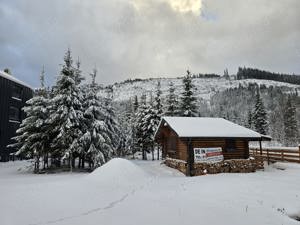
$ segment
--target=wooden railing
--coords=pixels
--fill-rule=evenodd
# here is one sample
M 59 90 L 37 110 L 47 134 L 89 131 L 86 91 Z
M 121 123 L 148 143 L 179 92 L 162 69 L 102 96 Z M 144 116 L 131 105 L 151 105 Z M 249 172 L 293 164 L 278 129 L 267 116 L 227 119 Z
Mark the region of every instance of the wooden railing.
M 267 163 L 274 162 L 289 162 L 300 163 L 300 145 L 299 147 L 291 148 L 287 147 L 275 148 L 269 147 L 271 148 L 263 148 L 261 152 L 260 149 L 261 148 L 250 148 L 250 155 L 257 158 L 257 157 L 261 157 L 263 160 L 269 162 Z

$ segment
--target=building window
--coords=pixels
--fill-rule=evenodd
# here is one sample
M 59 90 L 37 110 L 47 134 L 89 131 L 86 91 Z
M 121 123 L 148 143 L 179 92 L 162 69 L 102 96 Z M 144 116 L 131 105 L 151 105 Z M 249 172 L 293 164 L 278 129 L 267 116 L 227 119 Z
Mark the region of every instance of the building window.
M 14 99 L 21 100 L 22 96 L 22 88 L 20 86 L 14 85 L 13 84 L 12 91 L 12 98 Z
M 226 150 L 227 152 L 231 152 L 236 150 L 235 140 L 231 139 L 227 139 L 226 142 Z
M 9 120 L 12 121 L 18 121 L 19 123 L 20 119 L 20 109 L 14 106 L 10 106 L 9 111 Z

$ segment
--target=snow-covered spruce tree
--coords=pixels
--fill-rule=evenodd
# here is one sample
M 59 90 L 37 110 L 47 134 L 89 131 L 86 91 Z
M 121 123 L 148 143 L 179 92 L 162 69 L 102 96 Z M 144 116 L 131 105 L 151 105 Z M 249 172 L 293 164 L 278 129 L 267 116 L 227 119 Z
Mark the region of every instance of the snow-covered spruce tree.
M 142 142 L 144 153 L 152 151 L 152 160 L 154 160 L 154 135 L 156 130 L 157 124 L 158 126 L 157 119 L 157 112 L 155 108 L 154 107 L 153 103 L 152 103 L 146 107 L 144 113 L 144 115 L 141 122 L 141 132 L 143 139 L 143 144 Z
M 64 64 L 60 74 L 57 79 L 53 92 L 54 96 L 51 100 L 49 105 L 50 113 L 48 121 L 51 132 L 51 156 L 58 161 L 62 158 L 67 158 L 69 161 L 70 171 L 72 171 L 75 163 L 74 158 L 80 147 L 79 139 L 83 134 L 81 128 L 83 119 L 82 104 L 80 100 L 80 90 L 75 80 L 77 71 L 73 66 L 73 62 L 70 49 L 69 48 L 64 57 Z
M 285 140 L 284 142 L 286 146 L 292 146 L 298 144 L 299 133 L 296 116 L 296 110 L 293 100 L 292 102 L 292 97 L 293 96 L 289 95 L 285 106 L 284 117 L 284 134 Z
M 101 101 L 97 94 L 97 85 L 95 80 L 98 70 L 94 69 L 91 75 L 92 79 L 92 84 L 88 85 L 84 99 L 83 108 L 85 109 L 84 114 L 84 122 L 86 130 L 82 137 L 80 139 L 80 143 L 82 143 L 84 155 L 84 158 L 82 167 L 84 167 L 84 162 L 86 158 L 89 161 L 91 166 L 93 169 L 100 166 L 110 160 L 113 154 L 113 150 L 110 137 L 108 135 L 108 127 L 104 121 L 105 115 L 104 116 L 103 106 L 101 105 Z
M 140 151 L 140 148 L 138 140 L 138 135 L 137 131 L 138 129 L 136 125 L 137 121 L 137 118 L 139 106 L 138 98 L 135 94 L 135 96 L 133 104 L 133 109 L 130 122 L 131 123 L 132 137 L 132 145 L 131 149 L 133 157 L 134 159 L 134 154 L 139 151 Z
M 133 127 L 134 127 L 132 122 L 134 117 L 133 110 L 133 106 L 131 100 L 132 99 L 128 99 L 130 100 L 123 103 L 125 106 L 124 110 L 117 110 L 118 113 L 119 111 L 119 115 L 117 115 L 121 130 L 124 138 L 121 142 L 121 147 L 117 153 L 119 157 L 120 156 L 123 157 L 132 154 L 133 146 Z
M 86 80 L 85 79 L 82 75 L 81 67 L 81 63 L 79 59 L 79 57 L 76 62 L 76 65 L 74 73 L 75 73 L 74 80 L 75 80 L 75 84 L 81 88 L 79 85 L 83 82 L 82 81 Z
M 197 110 L 196 103 L 196 99 L 193 92 L 194 86 L 192 82 L 192 77 L 190 72 L 188 71 L 187 70 L 187 74 L 183 79 L 183 81 L 184 89 L 181 95 L 180 110 L 180 112 L 181 116 L 188 117 L 195 117 L 198 115 Z
M 103 99 L 104 103 L 103 107 L 104 113 L 104 121 L 107 127 L 107 134 L 109 137 L 111 141 L 111 145 L 114 151 L 113 153 L 114 155 L 118 155 L 117 151 L 122 147 L 122 140 L 124 140 L 123 135 L 121 132 L 119 123 L 116 117 L 116 115 L 112 100 L 113 98 L 113 90 L 110 86 L 107 89 L 107 96 Z
M 141 100 L 137 111 L 135 114 L 135 121 L 134 126 L 136 137 L 136 148 L 137 148 L 142 152 L 142 156 L 143 160 L 146 160 L 147 158 L 145 146 L 144 138 L 144 125 L 143 127 L 144 120 L 146 113 L 147 108 L 146 103 L 146 95 L 142 95 L 141 98 Z
M 252 129 L 253 125 L 253 116 L 251 110 L 249 110 L 247 114 L 247 120 L 246 127 L 249 127 L 247 128 Z
M 48 156 L 49 138 L 47 132 L 48 126 L 46 122 L 48 115 L 47 104 L 48 106 L 48 96 L 44 81 L 45 73 L 43 67 L 40 77 L 41 87 L 35 91 L 33 98 L 32 98 L 26 102 L 26 106 L 22 109 L 25 111 L 26 117 L 22 122 L 19 129 L 17 131 L 17 136 L 13 138 L 17 142 L 11 146 L 18 148 L 17 155 L 22 155 L 29 158 L 34 158 L 34 171 L 38 173 L 40 169 L 40 159 L 44 156 L 44 169 L 48 162 L 47 154 Z
M 85 79 L 82 74 L 81 68 L 81 64 L 79 58 L 78 58 L 76 62 L 76 65 L 74 73 L 75 73 L 75 79 L 74 77 L 75 83 L 76 87 L 77 85 L 78 91 L 78 98 L 81 103 L 82 106 L 85 101 L 85 95 L 86 95 L 88 91 L 87 87 L 89 86 L 87 85 L 81 85 L 82 83 Z M 85 155 L 86 153 L 84 150 L 83 143 L 80 143 L 80 141 L 77 145 L 77 152 L 76 152 L 79 157 L 78 166 L 78 168 L 84 168 Z M 83 115 L 79 121 L 80 125 L 79 129 L 81 130 L 80 133 L 85 133 L 87 129 L 86 126 Z M 85 110 L 85 109 L 83 108 L 81 109 L 84 114 Z M 73 160 L 73 165 L 74 163 L 74 158 Z M 78 140 L 81 141 L 81 139 Z
M 156 127 L 155 128 L 157 127 L 160 121 L 161 117 L 163 114 L 163 107 L 161 101 L 161 96 L 162 92 L 161 89 L 161 85 L 159 81 L 158 81 L 156 93 L 153 104 L 153 108 L 155 112 L 156 118 L 156 125 L 155 123 Z
M 268 126 L 267 113 L 264 106 L 260 93 L 259 89 L 257 89 L 256 98 L 255 108 L 252 117 L 252 119 L 255 130 L 261 134 L 262 134 L 266 135 L 268 131 Z
M 161 118 L 163 114 L 163 107 L 161 101 L 161 94 L 162 94 L 160 81 L 158 81 L 157 87 L 156 94 L 153 105 L 154 113 L 154 118 L 152 131 L 153 129 L 154 131 L 152 135 L 153 146 L 155 146 L 154 136 L 155 132 L 157 129 L 159 125 Z M 159 160 L 159 151 L 158 146 L 156 146 L 157 150 L 157 160 Z M 152 148 L 152 158 L 154 161 L 154 152 L 154 148 Z
M 165 115 L 168 116 L 177 116 L 178 114 L 178 102 L 177 98 L 175 94 L 175 90 L 173 82 L 170 82 L 169 87 L 169 94 L 167 95 L 167 99 L 166 101 L 167 105 Z
M 137 111 L 139 106 L 138 99 L 137 95 L 136 94 L 134 98 L 133 109 L 135 113 Z

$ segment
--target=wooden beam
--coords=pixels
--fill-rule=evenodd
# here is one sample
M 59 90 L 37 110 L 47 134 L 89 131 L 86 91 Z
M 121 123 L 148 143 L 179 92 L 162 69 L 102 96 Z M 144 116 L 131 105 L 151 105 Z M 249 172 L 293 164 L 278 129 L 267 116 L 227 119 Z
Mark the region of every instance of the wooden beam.
M 260 147 L 260 155 L 262 155 L 262 141 L 260 139 L 259 143 Z
M 189 176 L 193 176 L 193 169 L 194 159 L 193 148 L 192 143 L 192 139 L 190 139 L 186 142 L 187 144 L 187 150 L 188 154 L 187 165 L 187 174 L 185 175 Z

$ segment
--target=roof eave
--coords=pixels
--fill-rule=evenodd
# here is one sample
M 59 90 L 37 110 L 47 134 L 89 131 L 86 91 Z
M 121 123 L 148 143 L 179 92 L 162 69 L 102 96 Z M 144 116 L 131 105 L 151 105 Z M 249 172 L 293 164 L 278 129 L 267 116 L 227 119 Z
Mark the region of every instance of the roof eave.
M 241 137 L 237 136 L 237 137 L 220 136 L 216 137 L 210 136 L 179 136 L 179 138 L 184 139 L 242 139 L 250 141 L 271 141 L 272 138 L 268 136 L 254 137 Z

